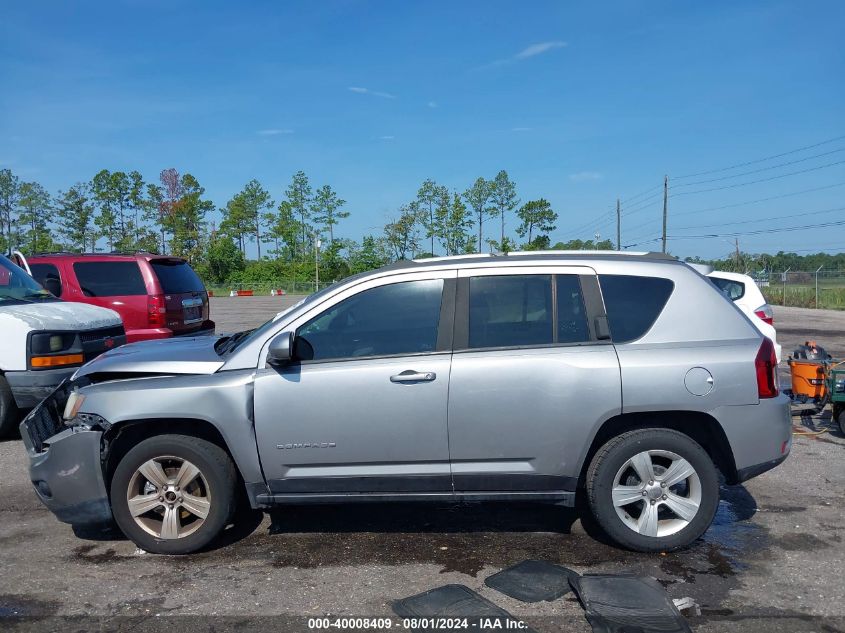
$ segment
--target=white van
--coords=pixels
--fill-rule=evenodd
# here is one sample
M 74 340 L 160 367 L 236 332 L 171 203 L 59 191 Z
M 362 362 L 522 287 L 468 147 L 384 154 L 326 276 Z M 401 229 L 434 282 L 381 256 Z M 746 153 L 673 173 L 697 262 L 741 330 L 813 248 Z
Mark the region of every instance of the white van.
M 70 377 L 78 367 L 103 352 L 126 342 L 124 328 L 120 317 L 115 311 L 86 304 L 60 301 L 41 286 L 21 268 L 0 254 L 0 436 L 6 436 L 16 427 L 19 420 L 18 410 L 32 408 L 48 395 L 66 378 Z

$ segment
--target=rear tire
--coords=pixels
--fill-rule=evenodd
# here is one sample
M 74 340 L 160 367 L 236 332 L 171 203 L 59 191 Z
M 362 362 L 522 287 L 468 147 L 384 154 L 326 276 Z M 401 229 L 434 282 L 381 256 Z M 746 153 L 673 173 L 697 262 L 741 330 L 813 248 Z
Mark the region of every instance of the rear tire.
M 19 420 L 20 416 L 10 386 L 4 377 L 0 374 L 0 438 L 4 438 L 12 435 Z
M 717 471 L 711 459 L 701 446 L 689 437 L 676 431 L 662 428 L 649 428 L 626 432 L 610 440 L 595 453 L 586 476 L 586 490 L 590 508 L 598 524 L 613 541 L 626 548 L 642 552 L 670 551 L 688 546 L 703 534 L 713 520 L 719 501 L 719 488 Z
M 162 554 L 187 554 L 203 548 L 219 535 L 230 521 L 236 506 L 236 475 L 234 465 L 226 452 L 217 445 L 195 437 L 180 435 L 161 435 L 144 440 L 131 449 L 118 464 L 111 482 L 111 501 L 114 518 L 123 533 L 144 551 Z

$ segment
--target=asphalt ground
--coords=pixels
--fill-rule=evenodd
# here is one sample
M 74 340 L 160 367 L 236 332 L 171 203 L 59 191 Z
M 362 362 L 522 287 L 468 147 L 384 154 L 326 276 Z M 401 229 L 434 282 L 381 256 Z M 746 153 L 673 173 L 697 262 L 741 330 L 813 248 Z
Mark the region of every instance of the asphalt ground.
M 797 434 L 791 457 L 781 466 L 741 486 L 724 487 L 716 521 L 702 539 L 682 552 L 648 555 L 625 552 L 606 543 L 581 511 L 537 504 L 490 503 L 428 505 L 398 504 L 287 507 L 267 515 L 245 515 L 214 549 L 186 557 L 157 556 L 141 552 L 112 530 L 75 534 L 72 527 L 58 522 L 38 501 L 28 482 L 26 456 L 19 440 L 0 441 L 0 630 L 111 631 L 308 630 L 308 616 L 392 616 L 392 629 L 405 630 L 390 606 L 396 600 L 450 583 L 466 585 L 539 631 L 590 631 L 582 609 L 571 593 L 551 602 L 524 604 L 484 586 L 484 578 L 524 559 L 539 559 L 559 563 L 581 573 L 634 573 L 656 577 L 673 598 L 693 597 L 701 607 L 701 615 L 688 617 L 694 631 L 845 631 L 845 524 L 842 506 L 845 499 L 845 438 L 837 431 L 824 431 L 830 419 L 828 414 L 793 418 Z M 775 317 L 785 352 L 808 336 L 845 357 L 845 313 L 776 308 Z M 292 297 L 214 298 L 211 311 L 221 333 L 252 327 L 292 302 Z

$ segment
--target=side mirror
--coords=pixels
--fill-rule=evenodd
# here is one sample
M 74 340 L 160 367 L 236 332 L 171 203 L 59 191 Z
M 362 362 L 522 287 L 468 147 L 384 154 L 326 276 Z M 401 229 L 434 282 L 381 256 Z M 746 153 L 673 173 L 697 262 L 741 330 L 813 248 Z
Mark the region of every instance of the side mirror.
M 270 343 L 267 358 L 267 362 L 272 365 L 283 365 L 289 363 L 293 356 L 294 338 L 294 332 L 283 332 L 275 337 Z

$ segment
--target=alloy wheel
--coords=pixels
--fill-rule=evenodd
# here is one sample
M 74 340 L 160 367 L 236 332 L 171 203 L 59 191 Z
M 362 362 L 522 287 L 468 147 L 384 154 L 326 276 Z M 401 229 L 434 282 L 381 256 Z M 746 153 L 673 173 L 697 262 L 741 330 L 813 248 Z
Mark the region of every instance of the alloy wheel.
M 685 528 L 697 515 L 702 499 L 702 488 L 700 478 L 691 464 L 678 454 L 665 450 L 651 450 L 637 453 L 625 462 L 618 471 L 613 481 L 612 502 L 617 515 L 628 528 L 644 536 L 661 537 L 672 535 Z
M 154 537 L 170 540 L 186 537 L 200 529 L 208 516 L 211 506 L 210 488 L 205 477 L 198 467 L 183 458 L 171 456 L 162 456 L 149 459 L 138 467 L 130 479 L 126 497 L 130 514 L 139 527 Z

